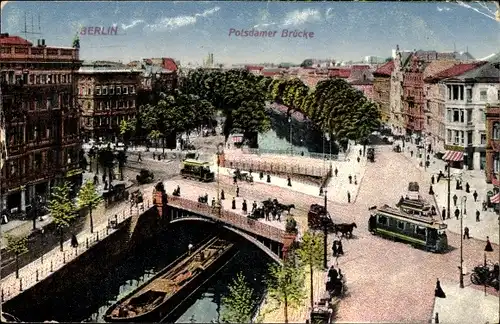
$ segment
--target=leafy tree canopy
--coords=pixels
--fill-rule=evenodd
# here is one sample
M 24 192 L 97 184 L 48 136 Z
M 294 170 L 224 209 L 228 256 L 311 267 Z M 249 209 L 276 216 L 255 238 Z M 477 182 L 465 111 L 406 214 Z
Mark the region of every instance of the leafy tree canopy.
M 303 269 L 300 267 L 296 267 L 291 260 L 287 260 L 283 265 L 271 263 L 269 270 L 270 277 L 267 281 L 268 292 L 271 299 L 278 303 L 280 306 L 287 302 L 288 306 L 293 307 L 301 306 L 305 298 L 304 275 Z
M 7 244 L 7 248 L 6 246 L 7 251 L 14 253 L 15 255 L 19 255 L 28 252 L 28 248 L 27 246 L 28 240 L 26 236 L 15 236 L 8 234 L 6 234 Z
M 91 208 L 95 208 L 102 200 L 102 198 L 97 191 L 93 181 L 91 181 L 87 180 L 80 189 L 77 200 L 79 206 L 87 206 Z
M 226 323 L 250 323 L 252 319 L 253 300 L 254 296 L 253 289 L 249 287 L 241 271 L 229 286 L 229 295 L 222 298 L 223 307 L 222 317 L 222 321 Z
M 75 218 L 75 212 L 76 210 L 74 202 L 70 198 L 70 186 L 68 182 L 65 182 L 59 186 L 54 187 L 49 202 L 49 210 L 55 224 L 61 227 L 67 227 L 70 225 L 70 221 Z

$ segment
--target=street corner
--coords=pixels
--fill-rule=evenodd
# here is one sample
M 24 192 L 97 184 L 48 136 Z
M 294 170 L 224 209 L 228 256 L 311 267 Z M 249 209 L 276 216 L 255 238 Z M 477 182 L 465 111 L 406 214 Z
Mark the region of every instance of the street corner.
M 433 323 L 436 323 L 435 318 L 438 313 L 439 323 L 497 323 L 499 316 L 499 301 L 498 296 L 486 294 L 480 290 L 470 287 L 460 288 L 458 283 L 445 282 L 441 282 L 441 286 L 446 296 L 445 298 L 435 298 L 433 314 Z

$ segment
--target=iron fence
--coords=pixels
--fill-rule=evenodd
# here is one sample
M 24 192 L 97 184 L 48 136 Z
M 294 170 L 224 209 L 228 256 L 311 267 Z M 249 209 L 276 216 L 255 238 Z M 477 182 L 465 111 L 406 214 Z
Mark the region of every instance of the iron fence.
M 63 251 L 61 251 L 59 246 L 19 270 L 19 278 L 16 278 L 15 272 L 1 279 L 1 301 L 4 302 L 16 296 L 21 292 L 30 288 L 51 275 L 73 260 L 79 255 L 85 252 L 91 248 L 98 242 L 104 239 L 117 230 L 119 225 L 129 218 L 139 213 L 141 208 L 144 212 L 144 206 L 136 208 L 135 213 L 131 209 L 125 208 L 120 213 L 108 218 L 108 224 L 100 224 L 92 234 L 87 232 L 80 234 L 78 247 L 71 247 L 71 240 L 67 240 L 63 245 Z M 151 205 L 148 199 L 147 206 Z
M 279 155 L 296 156 L 300 156 L 324 160 L 341 161 L 345 160 L 346 154 L 344 153 L 340 153 L 334 154 L 313 152 L 297 151 L 299 150 L 290 152 L 290 149 L 283 150 L 275 149 L 266 149 L 258 148 L 260 149 L 250 148 L 243 148 L 242 151 L 245 154 L 254 154 L 259 155 L 268 154 Z
M 277 162 L 272 162 L 250 161 L 241 159 L 233 158 L 228 159 L 224 160 L 223 167 L 234 169 L 238 168 L 242 170 L 246 170 L 259 171 L 270 173 L 285 173 L 313 176 L 321 178 L 325 176 L 328 170 L 324 167 L 306 166 L 300 166 L 291 164 L 287 164 L 285 160 L 283 163 Z

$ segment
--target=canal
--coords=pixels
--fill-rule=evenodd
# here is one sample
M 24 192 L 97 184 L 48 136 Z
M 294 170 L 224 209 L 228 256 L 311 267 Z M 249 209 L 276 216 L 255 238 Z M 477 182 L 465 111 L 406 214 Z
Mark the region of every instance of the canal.
M 189 243 L 195 244 L 207 238 L 214 230 L 210 225 L 199 223 L 181 223 L 175 225 L 160 237 L 143 243 L 135 253 L 119 264 L 107 276 L 98 282 L 89 283 L 86 289 L 79 289 L 76 297 L 74 291 L 69 293 L 65 296 L 53 296 L 61 306 L 60 310 L 50 312 L 52 317 L 47 319 L 47 313 L 42 310 L 34 310 L 29 319 L 21 318 L 21 320 L 37 321 L 54 320 L 61 322 L 104 322 L 103 315 L 110 306 L 153 276 L 186 251 Z M 243 240 L 237 240 L 239 253 L 195 294 L 182 306 L 176 323 L 203 323 L 218 322 L 221 315 L 221 298 L 228 294 L 228 286 L 240 271 L 244 274 L 248 283 L 254 290 L 255 312 L 265 292 L 265 282 L 269 265 L 272 261 L 267 255 L 250 243 Z

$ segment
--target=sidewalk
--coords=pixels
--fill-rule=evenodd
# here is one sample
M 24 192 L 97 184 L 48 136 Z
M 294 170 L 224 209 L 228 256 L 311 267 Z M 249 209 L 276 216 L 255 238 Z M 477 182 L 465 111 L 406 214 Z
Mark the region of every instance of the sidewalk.
M 434 308 L 432 316 L 432 323 L 435 323 L 435 314 L 439 313 L 439 323 L 498 323 L 499 301 L 498 297 L 490 294 L 485 296 L 483 291 L 466 286 L 465 288 L 459 288 L 458 284 L 445 283 L 441 282 L 441 286 L 446 295 L 446 298 L 435 298 Z
M 486 183 L 483 170 L 467 170 L 451 168 L 450 172 L 451 176 L 450 187 L 450 203 L 451 209 L 450 213 L 451 219 L 446 219 L 445 222 L 448 226 L 448 231 L 460 234 L 460 221 L 455 218 L 454 213 L 457 206 L 460 210 L 460 201 L 465 195 L 466 199 L 464 204 L 465 210 L 463 221 L 463 227 L 468 227 L 470 231 L 470 236 L 485 241 L 488 235 L 491 242 L 497 244 L 500 242 L 498 234 L 498 217 L 494 211 L 490 209 L 486 212 L 482 210 L 482 203 L 486 198 L 486 192 L 492 190 L 493 186 Z M 440 170 L 447 176 L 445 169 L 446 162 L 431 156 L 429 168 L 420 167 L 419 162 L 423 160 L 417 157 L 417 150 L 414 144 L 405 143 L 405 149 L 403 153 L 414 166 L 422 170 L 429 179 L 433 174 L 437 182 L 437 175 Z M 447 208 L 447 179 L 442 179 L 433 185 L 434 194 L 439 214 L 441 220 L 441 212 L 443 207 Z M 463 190 L 456 190 L 456 180 L 461 178 L 462 182 Z M 420 192 L 429 192 L 428 185 L 421 185 Z M 465 193 L 465 186 L 467 182 L 470 186 L 470 193 Z M 477 209 L 480 213 L 480 222 L 476 222 L 476 213 Z M 477 202 L 474 202 L 473 194 L 476 190 L 478 194 Z M 454 194 L 458 197 L 456 207 L 453 201 Z M 412 149 L 414 153 L 412 158 L 410 153 Z
M 365 173 L 367 161 L 366 157 L 361 157 L 359 164 L 356 159 L 362 146 L 359 145 L 352 148 L 348 161 L 331 161 L 333 171 L 338 168 L 338 174 L 336 178 L 333 173 L 326 187 L 329 202 L 347 204 L 347 192 L 351 193 L 351 203 L 355 202 L 359 189 L 361 183 Z M 253 176 L 254 182 L 276 186 L 298 192 L 317 197 L 319 196 L 319 186 L 303 183 L 292 179 L 292 187 L 288 186 L 287 177 L 271 176 L 271 182 L 267 184 L 267 178 L 265 173 L 263 180 L 259 179 L 259 173 L 254 171 Z M 233 177 L 235 169 L 220 167 L 220 175 Z M 217 175 L 217 167 L 215 162 L 211 169 Z M 309 163 L 311 158 L 303 157 L 303 163 Z M 352 184 L 349 184 L 348 176 L 352 175 Z M 357 185 L 353 184 L 356 177 Z M 326 166 L 329 169 L 329 160 Z M 243 172 L 248 172 L 248 170 L 240 170 Z

